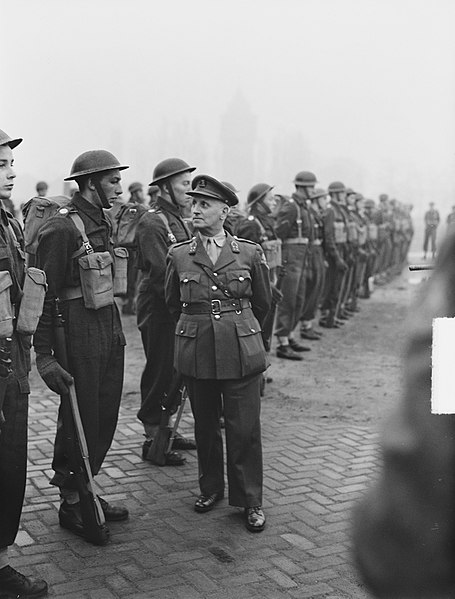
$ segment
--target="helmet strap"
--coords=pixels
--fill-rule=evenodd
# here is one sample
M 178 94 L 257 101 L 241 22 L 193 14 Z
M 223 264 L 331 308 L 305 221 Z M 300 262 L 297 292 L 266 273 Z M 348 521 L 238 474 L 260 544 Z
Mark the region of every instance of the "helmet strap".
M 176 201 L 175 195 L 170 178 L 168 179 L 167 179 L 165 183 L 166 183 L 168 192 L 169 195 L 173 204 L 177 207 L 178 207 L 178 205 Z
M 101 203 L 101 207 L 106 209 L 110 208 L 110 204 L 104 191 L 100 183 L 99 179 L 95 177 L 95 178 L 92 179 L 95 189 L 100 199 Z

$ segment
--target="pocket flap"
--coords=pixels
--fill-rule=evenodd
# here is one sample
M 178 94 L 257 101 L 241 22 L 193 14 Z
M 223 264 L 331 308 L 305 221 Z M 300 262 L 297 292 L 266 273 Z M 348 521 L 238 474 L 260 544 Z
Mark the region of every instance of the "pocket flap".
M 9 271 L 0 271 L 0 292 L 4 291 L 6 289 L 12 285 L 12 280 L 11 275 Z
M 27 274 L 32 280 L 35 284 L 40 285 L 47 287 L 46 283 L 47 283 L 45 270 L 44 271 L 35 267 L 28 267 L 27 270 Z
M 192 281 L 199 283 L 200 281 L 201 273 L 185 272 L 184 272 L 180 274 L 180 282 L 184 283 L 188 283 Z
M 128 258 L 129 254 L 128 250 L 124 247 L 118 247 L 113 250 L 115 256 L 122 258 Z
M 235 323 L 237 331 L 237 335 L 240 337 L 244 337 L 260 333 L 261 329 L 259 323 L 257 322 L 245 320 L 246 321 L 239 321 Z
M 176 336 L 195 338 L 197 336 L 198 324 L 195 322 L 179 322 L 176 327 Z
M 79 260 L 79 263 L 82 269 L 87 270 L 92 269 L 97 270 L 101 270 L 112 264 L 113 260 L 111 254 L 107 251 L 103 252 L 96 252 L 82 256 Z
M 249 271 L 247 270 L 238 270 L 234 271 L 229 271 L 226 275 L 228 281 L 232 281 L 236 280 L 241 282 L 247 279 L 251 279 L 251 275 Z

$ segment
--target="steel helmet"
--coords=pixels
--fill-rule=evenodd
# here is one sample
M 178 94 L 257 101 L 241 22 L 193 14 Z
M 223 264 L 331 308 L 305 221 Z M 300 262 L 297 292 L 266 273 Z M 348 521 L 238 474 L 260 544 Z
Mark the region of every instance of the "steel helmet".
M 74 180 L 81 177 L 112 170 L 123 170 L 129 168 L 129 166 L 121 165 L 115 156 L 111 153 L 105 150 L 90 150 L 78 156 L 73 163 L 70 175 L 63 180 L 67 181 Z
M 12 149 L 13 149 L 20 144 L 23 140 L 24 139 L 20 138 L 12 139 L 7 133 L 2 130 L 0 130 L 0 146 L 7 145 Z
M 149 185 L 155 185 L 173 176 L 186 172 L 193 172 L 197 167 L 190 167 L 184 160 L 177 158 L 168 158 L 157 164 L 153 172 L 153 180 Z
M 345 189 L 346 196 L 347 195 L 355 195 L 356 193 L 353 189 L 348 187 L 348 188 Z
M 316 176 L 311 172 L 306 171 L 302 171 L 297 174 L 293 182 L 296 186 L 313 187 L 317 182 Z
M 247 204 L 250 206 L 259 201 L 265 198 L 266 196 L 274 187 L 268 184 L 264 183 L 258 183 L 252 187 L 248 193 L 247 200 Z
M 327 196 L 327 192 L 324 189 L 320 188 L 316 188 L 311 195 L 311 199 L 318 199 L 322 197 L 326 197 Z
M 328 192 L 331 193 L 337 193 L 346 191 L 346 187 L 345 186 L 342 182 L 336 181 L 331 183 L 328 187 Z
M 365 202 L 364 207 L 367 208 L 373 208 L 375 207 L 375 203 L 373 199 L 366 199 Z
M 128 188 L 129 193 L 133 194 L 134 192 L 139 191 L 143 189 L 143 185 L 139 182 L 134 182 L 130 184 Z
M 388 200 L 388 195 L 386 194 L 380 194 L 379 199 L 381 202 L 384 201 Z

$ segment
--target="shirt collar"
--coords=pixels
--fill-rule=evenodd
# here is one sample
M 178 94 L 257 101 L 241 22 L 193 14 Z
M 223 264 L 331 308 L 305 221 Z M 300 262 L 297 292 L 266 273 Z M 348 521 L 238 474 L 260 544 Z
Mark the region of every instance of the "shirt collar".
M 74 195 L 72 202 L 77 209 L 83 212 L 98 224 L 102 223 L 104 219 L 104 214 L 102 208 L 94 205 L 88 201 L 77 191 Z
M 207 240 L 210 239 L 219 247 L 222 248 L 224 245 L 226 241 L 226 233 L 223 228 L 223 230 L 222 231 L 214 236 L 206 236 L 199 232 L 199 235 L 205 247 L 207 244 Z

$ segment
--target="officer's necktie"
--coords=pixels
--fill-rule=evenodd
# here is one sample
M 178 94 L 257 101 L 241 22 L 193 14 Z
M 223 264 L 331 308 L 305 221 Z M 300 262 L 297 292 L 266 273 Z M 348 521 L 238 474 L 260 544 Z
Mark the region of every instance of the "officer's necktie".
M 218 256 L 217 248 L 215 247 L 215 243 L 214 239 L 210 238 L 207 238 L 207 253 L 213 264 L 215 264 L 217 260 Z

